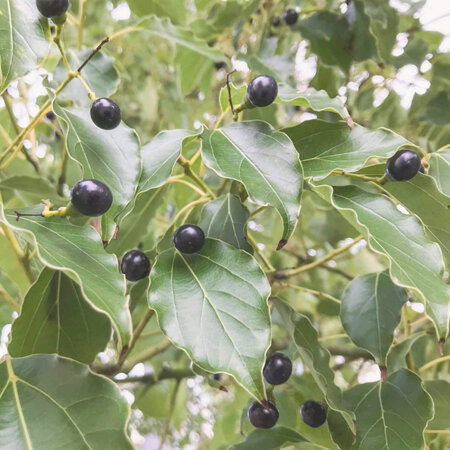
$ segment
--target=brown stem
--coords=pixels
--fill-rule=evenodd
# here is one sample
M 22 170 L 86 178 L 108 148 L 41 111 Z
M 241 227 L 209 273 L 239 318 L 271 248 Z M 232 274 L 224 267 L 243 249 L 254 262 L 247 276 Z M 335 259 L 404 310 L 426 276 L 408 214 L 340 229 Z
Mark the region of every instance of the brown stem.
M 95 54 L 99 52 L 103 46 L 104 45 L 108 42 L 109 42 L 109 37 L 104 38 L 94 49 L 93 49 L 91 53 L 88 57 L 81 65 L 77 70 L 77 71 L 79 74 L 82 70 L 89 62 L 95 55 Z

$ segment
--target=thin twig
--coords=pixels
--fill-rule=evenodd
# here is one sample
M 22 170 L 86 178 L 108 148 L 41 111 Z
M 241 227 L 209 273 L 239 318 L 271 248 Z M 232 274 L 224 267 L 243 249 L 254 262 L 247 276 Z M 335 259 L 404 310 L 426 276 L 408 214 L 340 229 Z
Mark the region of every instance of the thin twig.
M 81 65 L 77 70 L 77 71 L 79 74 L 82 70 L 89 62 L 95 55 L 95 54 L 99 52 L 103 46 L 104 45 L 109 42 L 110 38 L 108 37 L 105 38 L 93 49 L 91 53 L 87 58 Z
M 232 100 L 232 97 L 230 83 L 230 78 L 232 74 L 236 72 L 236 69 L 228 73 L 227 74 L 226 79 L 226 83 L 228 94 L 228 98 L 232 114 L 235 115 L 235 112 Z

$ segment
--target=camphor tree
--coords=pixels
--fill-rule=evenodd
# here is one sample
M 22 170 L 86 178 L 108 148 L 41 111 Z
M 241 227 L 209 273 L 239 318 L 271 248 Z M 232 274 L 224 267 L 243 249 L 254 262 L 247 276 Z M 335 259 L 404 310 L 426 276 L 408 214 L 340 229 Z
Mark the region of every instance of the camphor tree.
M 290 448 L 419 450 L 448 448 L 450 431 L 449 332 L 450 191 L 449 56 L 442 51 L 443 34 L 424 29 L 420 20 L 425 0 L 226 0 L 0 0 L 0 330 L 0 449 L 267 449 Z

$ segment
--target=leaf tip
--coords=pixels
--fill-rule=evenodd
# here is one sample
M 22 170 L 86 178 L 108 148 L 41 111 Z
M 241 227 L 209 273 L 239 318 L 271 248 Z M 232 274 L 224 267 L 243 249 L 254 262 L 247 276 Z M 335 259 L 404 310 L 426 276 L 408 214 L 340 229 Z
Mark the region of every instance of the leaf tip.
M 287 240 L 283 239 L 284 240 L 280 240 L 277 246 L 276 250 L 278 251 L 282 249 L 287 243 Z

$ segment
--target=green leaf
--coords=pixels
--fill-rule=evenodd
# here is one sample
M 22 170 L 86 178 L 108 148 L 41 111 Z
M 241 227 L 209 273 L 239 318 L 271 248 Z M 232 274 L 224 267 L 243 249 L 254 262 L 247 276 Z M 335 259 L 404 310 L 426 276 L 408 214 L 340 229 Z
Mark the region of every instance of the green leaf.
M 342 68 L 346 72 L 348 72 L 351 62 L 350 56 L 348 50 L 350 38 L 349 26 L 347 20 L 342 16 L 326 11 L 321 11 L 311 15 L 305 19 L 299 21 L 298 27 L 303 37 L 310 41 L 312 51 L 317 54 L 323 63 L 329 65 L 336 65 Z
M 450 205 L 450 198 L 439 191 L 433 178 L 419 173 L 413 178 L 405 182 L 389 182 L 383 187 L 409 210 L 413 214 L 414 214 L 421 220 L 430 239 L 438 243 L 448 264 L 450 264 L 450 227 L 442 226 L 450 221 L 450 212 L 448 208 Z
M 249 213 L 246 207 L 242 205 L 238 197 L 228 194 L 219 198 L 204 205 L 199 219 L 198 224 L 205 233 L 206 237 L 216 238 L 252 254 L 253 249 L 246 239 L 246 224 L 249 217 Z
M 142 17 L 147 15 L 154 14 L 160 17 L 168 17 L 175 23 L 184 22 L 186 15 L 186 10 L 184 5 L 179 2 L 179 0 L 129 0 L 128 3 L 132 11 L 137 15 Z
M 120 81 L 118 73 L 114 66 L 114 59 L 103 52 L 97 52 L 83 69 L 83 78 L 95 93 L 98 98 L 109 97 L 116 92 Z M 85 88 L 76 77 L 70 83 L 58 96 L 58 100 L 69 100 L 74 102 L 79 105 L 90 107 L 91 101 L 88 96 Z M 88 48 L 80 51 L 75 51 L 71 49 L 66 50 L 66 55 L 68 59 L 70 66 L 74 71 L 78 69 L 91 53 L 92 49 Z M 53 77 L 59 85 L 66 79 L 67 71 L 62 60 L 61 60 L 53 73 Z
M 333 171 L 339 169 L 350 171 L 355 171 L 364 166 L 368 159 L 372 157 L 387 158 L 393 155 L 402 146 L 409 142 L 395 133 L 385 129 L 381 129 L 373 131 L 358 125 L 352 131 L 347 124 L 340 122 L 332 123 L 319 120 L 310 120 L 283 130 L 291 139 L 300 155 L 306 177 L 325 177 Z
M 406 360 L 406 354 L 410 351 L 412 346 L 420 339 L 425 336 L 425 332 L 421 332 L 412 335 L 405 339 L 401 342 L 391 347 L 391 348 L 387 356 L 387 364 L 386 364 L 388 373 L 392 373 L 398 370 L 403 368 L 407 368 Z
M 139 183 L 138 192 L 140 193 L 162 186 L 169 178 L 178 159 L 181 154 L 183 143 L 188 138 L 197 136 L 197 133 L 186 130 L 179 129 L 173 130 L 163 131 L 156 135 L 149 143 L 142 147 L 141 151 L 142 161 L 142 172 Z
M 345 331 L 356 345 L 369 351 L 375 358 L 379 365 L 386 366 L 386 356 L 392 344 L 395 330 L 401 319 L 402 306 L 407 302 L 407 292 L 393 283 L 387 272 L 380 272 L 360 276 L 351 281 L 346 288 L 341 299 L 341 318 Z
M 4 211 L 0 208 L 0 220 L 15 230 L 32 236 L 37 245 L 39 258 L 46 266 L 63 271 L 79 283 L 84 296 L 94 308 L 107 314 L 111 320 L 118 333 L 119 347 L 128 342 L 131 334 L 131 320 L 125 295 L 125 277 L 119 273 L 117 259 L 114 255 L 110 255 L 105 252 L 99 235 L 92 227 L 86 226 L 82 227 L 71 224 L 69 220 L 56 217 L 47 219 L 40 217 L 23 217 L 16 222 L 16 214 L 10 210 Z M 40 214 L 43 206 L 21 209 L 21 212 Z
M 262 429 L 256 430 L 249 434 L 245 441 L 232 447 L 232 450 L 252 450 L 256 449 L 261 450 L 277 450 L 296 443 L 303 442 L 309 442 L 295 430 L 285 427 L 277 427 L 270 429 Z
M 247 85 L 243 85 L 237 88 L 233 83 L 230 82 L 230 88 L 232 101 L 234 106 L 239 104 L 243 102 L 246 96 L 247 89 Z M 228 90 L 226 86 L 225 86 L 220 89 L 219 97 L 219 101 L 222 111 L 225 111 L 229 106 L 229 97 Z
M 431 397 L 422 389 L 421 380 L 416 374 L 405 369 L 401 369 L 388 377 L 386 382 L 367 383 L 356 386 L 345 393 L 345 400 L 354 411 L 356 416 L 357 441 L 355 448 L 359 450 L 369 450 L 387 448 L 398 450 L 422 450 L 424 446 L 424 440 L 423 431 L 433 415 L 433 405 Z
M 272 126 L 264 122 L 256 121 L 234 123 L 217 130 L 204 130 L 202 137 L 202 153 L 206 165 L 215 171 L 221 176 L 242 182 L 250 195 L 256 202 L 273 206 L 278 212 L 283 221 L 284 229 L 279 247 L 283 246 L 295 230 L 299 214 L 303 180 L 303 170 L 296 150 L 289 138 L 281 132 L 274 130 Z
M 304 364 L 308 368 L 331 409 L 341 412 L 348 424 L 352 424 L 352 418 L 346 407 L 344 406 L 342 392 L 338 386 L 334 383 L 334 373 L 330 366 L 330 353 L 319 344 L 317 332 L 307 317 L 294 311 L 290 306 L 279 300 L 274 301 L 276 308 L 283 321 L 287 331 L 291 337 L 296 348 Z
M 224 61 L 224 55 L 219 51 L 208 46 L 206 42 L 196 37 L 191 30 L 179 26 L 173 25 L 168 18 L 162 18 L 152 15 L 140 21 L 135 28 L 136 30 L 145 32 L 156 37 L 158 39 L 166 39 L 176 44 L 184 47 L 202 55 L 216 62 Z
M 227 373 L 233 376 L 251 395 L 260 400 L 265 398 L 265 390 L 262 378 L 262 369 L 265 359 L 265 353 L 270 343 L 270 320 L 267 302 L 270 291 L 270 287 L 265 275 L 252 256 L 225 243 L 214 239 L 207 239 L 200 253 L 189 255 L 180 253 L 172 247 L 159 255 L 151 273 L 150 306 L 156 310 L 161 328 L 174 344 L 184 350 L 198 366 L 207 371 Z
M 65 199 L 59 196 L 54 185 L 51 184 L 46 178 L 40 177 L 35 177 L 24 175 L 15 175 L 0 181 L 0 190 L 11 192 L 17 197 L 22 199 L 26 202 L 37 203 L 43 200 L 49 200 L 55 204 L 68 203 Z
M 196 87 L 201 88 L 202 82 L 205 81 L 209 87 L 210 86 L 212 75 L 213 63 L 210 59 L 198 54 L 198 53 L 183 47 L 178 49 L 176 58 L 177 70 L 181 91 L 183 95 L 187 95 L 192 92 Z
M 300 92 L 296 89 L 286 84 L 280 84 L 279 89 L 278 96 L 276 100 L 277 103 L 287 104 L 311 109 L 314 111 L 328 111 L 333 112 L 339 115 L 344 119 L 349 118 L 349 114 L 343 103 L 337 98 L 330 98 L 324 90 L 317 90 L 312 87 Z
M 140 145 L 136 132 L 122 123 L 113 130 L 103 130 L 96 126 L 90 118 L 89 108 L 64 108 L 54 101 L 53 107 L 55 112 L 64 122 L 68 152 L 71 157 L 80 164 L 83 169 L 83 177 L 96 179 L 103 182 L 110 188 L 113 195 L 113 203 L 110 209 L 102 218 L 102 223 L 110 223 L 114 220 L 118 225 L 120 221 L 120 214 L 134 197 L 138 183 L 141 170 Z M 110 226 L 103 230 L 103 240 L 109 241 L 115 228 Z
M 441 192 L 450 198 L 450 149 L 446 149 L 448 150 L 439 151 L 431 154 L 429 161 L 429 167 L 428 174 L 435 179 L 438 187 Z
M 46 55 L 49 47 L 48 39 L 49 35 L 47 20 L 42 18 L 38 11 L 34 0 L 0 0 L 0 47 L 2 50 L 0 61 L 0 95 L 6 89 L 10 82 L 25 75 L 36 67 Z
M 88 448 L 94 450 L 108 448 L 133 449 L 125 431 L 130 411 L 127 403 L 113 382 L 103 376 L 93 375 L 87 366 L 71 360 L 53 355 L 33 355 L 28 357 L 13 359 L 7 356 L 5 361 L 0 366 L 0 415 L 2 419 L 0 426 L 0 448 L 57 450 L 63 448 L 77 449 Z
M 367 192 L 355 186 L 332 187 L 328 186 L 316 186 L 314 189 L 331 202 L 341 213 L 345 218 L 365 235 L 372 249 L 388 257 L 390 265 L 390 275 L 396 284 L 412 289 L 426 304 L 427 312 L 433 321 L 439 336 L 443 339 L 448 333 L 448 301 L 450 297 L 450 286 L 446 285 L 443 280 L 444 265 L 440 249 L 436 244 L 429 241 L 421 225 L 415 217 L 401 213 L 386 196 Z
M 125 217 L 121 224 L 115 240 L 111 241 L 107 248 L 107 251 L 121 255 L 127 251 L 136 248 L 143 238 L 145 237 L 151 221 L 155 216 L 158 208 L 163 202 L 167 194 L 168 190 L 164 188 L 148 190 L 137 197 L 134 207 L 131 213 Z
M 97 354 L 104 350 L 109 340 L 111 331 L 109 319 L 103 314 L 96 311 L 86 302 L 78 285 L 65 274 L 45 267 L 39 277 L 25 296 L 20 316 L 14 321 L 11 332 L 11 340 L 8 346 L 9 354 L 14 357 L 26 356 L 37 353 L 56 353 L 88 364 L 92 362 Z
M 449 414 L 450 408 L 450 383 L 444 380 L 430 380 L 425 382 L 425 389 L 432 398 L 434 406 L 434 417 L 428 424 L 428 429 L 443 430 L 450 428 L 450 418 Z

